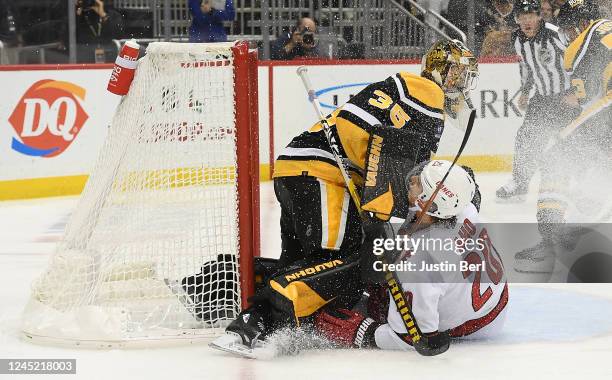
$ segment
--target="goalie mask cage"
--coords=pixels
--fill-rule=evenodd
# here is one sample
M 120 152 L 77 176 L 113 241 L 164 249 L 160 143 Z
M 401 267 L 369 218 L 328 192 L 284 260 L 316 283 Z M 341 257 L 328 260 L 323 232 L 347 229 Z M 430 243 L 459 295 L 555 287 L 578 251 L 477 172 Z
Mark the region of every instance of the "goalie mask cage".
M 253 293 L 253 258 L 259 252 L 259 162 L 257 110 L 257 52 L 249 52 L 245 42 L 208 44 L 152 43 L 139 63 L 131 88 L 118 107 L 96 164 L 47 270 L 32 286 L 32 296 L 24 312 L 22 329 L 25 337 L 41 343 L 66 344 L 99 347 L 162 344 L 191 341 L 218 335 L 246 304 L 246 298 Z

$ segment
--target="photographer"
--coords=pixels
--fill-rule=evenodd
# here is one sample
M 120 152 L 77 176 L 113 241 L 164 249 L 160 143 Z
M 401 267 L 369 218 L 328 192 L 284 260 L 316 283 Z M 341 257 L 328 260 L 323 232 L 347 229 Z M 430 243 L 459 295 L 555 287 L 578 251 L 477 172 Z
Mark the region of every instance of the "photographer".
M 271 47 L 271 55 L 273 60 L 289 60 L 297 58 L 310 57 L 316 57 L 320 56 L 316 48 L 316 24 L 312 19 L 305 17 L 299 20 L 297 24 L 290 33 L 278 37 Z
M 111 6 L 107 5 L 101 0 L 77 0 L 76 4 L 77 24 L 77 42 L 78 46 L 77 55 L 77 61 L 80 63 L 100 63 L 113 61 L 117 53 L 112 40 L 123 38 L 124 28 L 123 16 Z

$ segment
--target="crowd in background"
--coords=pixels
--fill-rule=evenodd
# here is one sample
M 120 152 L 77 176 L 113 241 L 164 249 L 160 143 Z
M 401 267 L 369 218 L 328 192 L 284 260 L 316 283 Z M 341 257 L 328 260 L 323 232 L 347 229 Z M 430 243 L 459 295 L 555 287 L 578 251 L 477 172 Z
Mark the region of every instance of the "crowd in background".
M 69 35 L 66 6 L 67 0 L 0 0 L 0 41 L 5 49 L 4 55 L 0 57 L 0 63 L 41 63 L 39 45 L 45 48 L 45 63 L 62 63 L 68 60 Z M 76 55 L 78 62 L 108 62 L 112 60 L 118 49 L 112 40 L 131 38 L 152 38 L 151 18 L 144 13 L 115 8 L 112 0 L 76 0 L 77 40 L 78 51 Z M 473 49 L 481 56 L 507 56 L 516 54 L 511 42 L 511 35 L 517 27 L 513 10 L 514 0 L 475 0 L 475 39 Z M 190 42 L 218 42 L 227 40 L 228 23 L 237 22 L 234 0 L 183 0 L 188 4 L 190 23 L 188 30 Z M 270 40 L 271 59 L 287 59 L 322 56 L 317 44 L 319 26 L 316 20 L 306 17 L 293 20 L 294 25 Z M 465 0 L 417 0 L 418 4 L 441 14 L 465 33 L 468 29 L 468 8 Z M 542 0 L 542 16 L 545 21 L 554 24 L 556 13 L 565 0 Z M 353 46 L 354 50 L 340 58 L 363 58 L 363 47 Z M 600 8 L 610 16 L 611 0 L 601 0 Z M 420 14 L 408 3 L 403 3 L 422 20 L 429 16 Z M 19 56 L 7 58 L 6 53 L 12 46 Z M 453 30 L 447 30 L 440 24 L 441 29 L 452 35 Z M 439 20 L 431 19 L 430 23 L 435 25 Z

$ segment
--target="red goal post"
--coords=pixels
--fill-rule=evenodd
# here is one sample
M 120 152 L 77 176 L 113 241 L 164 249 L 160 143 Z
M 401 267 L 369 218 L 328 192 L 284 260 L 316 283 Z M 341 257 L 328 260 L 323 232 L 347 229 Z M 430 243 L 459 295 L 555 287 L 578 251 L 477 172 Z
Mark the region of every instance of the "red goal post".
M 241 252 L 239 264 L 241 273 L 242 303 L 243 307 L 248 304 L 247 300 L 254 292 L 253 258 L 260 256 L 260 203 L 259 180 L 259 134 L 258 101 L 258 65 L 257 50 L 249 51 L 247 42 L 239 42 L 232 48 L 234 55 L 235 89 L 238 157 L 237 162 L 239 204 L 240 242 Z

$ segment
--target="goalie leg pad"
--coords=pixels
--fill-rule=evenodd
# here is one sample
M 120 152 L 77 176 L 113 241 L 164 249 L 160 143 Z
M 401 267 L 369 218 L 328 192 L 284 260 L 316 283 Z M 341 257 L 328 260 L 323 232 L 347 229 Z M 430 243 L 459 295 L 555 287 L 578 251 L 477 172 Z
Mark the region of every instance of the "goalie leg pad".
M 310 322 L 310 317 L 323 306 L 328 305 L 339 308 L 351 308 L 358 302 L 364 289 L 360 276 L 359 261 L 357 256 L 350 258 L 319 260 L 300 260 L 293 265 L 276 274 L 269 282 L 267 294 L 271 309 L 272 319 L 278 325 L 294 324 L 299 325 L 304 322 Z

